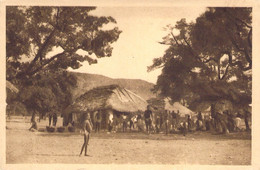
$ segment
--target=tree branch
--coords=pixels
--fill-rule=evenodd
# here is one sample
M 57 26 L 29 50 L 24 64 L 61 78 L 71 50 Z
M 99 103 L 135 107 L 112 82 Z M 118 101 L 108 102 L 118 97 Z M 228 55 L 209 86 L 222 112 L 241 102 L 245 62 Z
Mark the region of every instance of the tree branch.
M 247 27 L 251 29 L 253 27 L 247 24 L 247 23 L 240 19 L 236 17 L 234 18 L 243 24 Z
M 248 34 L 247 40 L 248 40 L 249 47 L 252 49 L 252 28 L 251 28 Z
M 211 61 L 214 61 L 216 64 L 218 62 L 217 59 L 213 58 L 210 57 L 210 58 L 204 61 L 203 62 L 203 63 L 207 63 Z
M 189 48 L 190 53 L 197 59 L 199 59 L 197 60 L 201 62 L 203 60 L 201 60 L 199 56 L 198 58 L 198 56 L 194 50 L 193 50 L 191 46 L 187 41 L 185 37 L 183 38 L 186 44 Z M 177 39 L 176 38 L 171 31 L 171 34 L 177 45 L 180 46 L 180 44 L 179 44 Z M 182 45 L 185 45 L 182 43 L 181 41 Z
M 231 35 L 232 34 L 226 27 L 226 30 L 228 33 L 229 38 L 231 42 L 235 47 L 238 51 L 242 52 L 245 50 L 241 48 L 240 48 L 234 39 Z
M 220 71 L 220 63 L 218 61 L 217 66 L 218 79 L 221 80 Z
M 243 52 L 245 55 L 245 57 L 248 62 L 251 68 L 252 66 L 252 60 L 250 56 L 249 57 L 249 53 L 247 49 L 247 46 L 244 44 L 245 47 L 244 48 L 240 48 L 237 43 L 236 43 L 234 39 L 231 35 L 231 32 L 226 29 L 228 33 L 230 39 L 232 43 L 238 51 Z M 249 36 L 251 33 L 252 35 L 252 28 L 249 32 L 248 39 L 250 49 L 251 47 L 252 49 L 252 44 L 250 39 Z
M 31 63 L 30 64 L 26 71 L 27 72 L 29 72 L 32 68 L 37 60 L 40 58 L 42 58 L 42 54 L 43 52 L 46 48 L 54 34 L 56 30 L 55 27 L 53 30 L 46 39 L 42 46 L 40 47 L 35 57 Z
M 60 53 L 57 54 L 50 58 L 50 59 L 46 61 L 40 66 L 33 71 L 28 74 L 31 76 L 37 73 L 38 72 L 51 62 L 55 59 L 65 54 L 65 50 L 64 52 Z
M 166 45 L 174 45 L 172 43 L 168 44 L 165 42 L 158 42 L 159 44 Z
M 226 9 L 224 7 L 223 11 L 227 14 L 229 14 L 227 15 L 231 18 L 230 19 L 239 21 L 241 23 L 245 25 L 246 27 L 251 28 L 253 27 L 249 25 L 247 23 L 241 19 L 237 17 L 236 17 L 232 14 Z
M 198 61 L 202 62 L 201 58 L 200 58 L 192 48 L 190 44 L 188 42 L 184 36 L 184 40 L 187 45 L 188 45 L 189 49 L 189 50 L 193 56 L 197 59 L 198 59 Z
M 249 64 L 252 65 L 252 60 L 250 56 L 249 55 L 248 51 L 246 49 L 244 50 L 245 56 Z
M 56 24 L 58 27 L 59 23 L 58 25 L 58 20 L 60 16 L 60 7 L 57 8 L 56 19 Z
M 222 77 L 220 80 L 223 80 L 226 76 L 228 72 L 229 66 L 229 64 L 228 64 Z
M 171 34 L 175 41 L 178 46 L 179 46 L 179 44 L 176 38 L 171 31 Z
M 243 67 L 242 62 L 240 61 L 233 62 L 232 59 L 233 58 L 231 53 L 227 51 L 222 54 L 227 54 L 229 58 L 229 65 L 232 66 L 238 66 L 242 71 L 246 71 L 252 69 L 252 62 L 250 65 L 250 62 L 248 67 Z

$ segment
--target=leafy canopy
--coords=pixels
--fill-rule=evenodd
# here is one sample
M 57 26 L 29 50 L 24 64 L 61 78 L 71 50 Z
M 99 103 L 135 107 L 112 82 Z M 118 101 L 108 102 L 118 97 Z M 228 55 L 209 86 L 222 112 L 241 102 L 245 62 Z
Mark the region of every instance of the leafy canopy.
M 112 54 L 112 44 L 118 39 L 121 32 L 117 27 L 109 30 L 102 29 L 104 25 L 111 23 L 116 23 L 115 19 L 111 17 L 99 17 L 91 15 L 90 12 L 96 8 L 94 7 L 25 7 L 9 6 L 5 8 L 7 12 L 6 29 L 6 47 L 7 75 L 7 79 L 12 80 L 14 77 L 20 79 L 26 77 L 31 77 L 44 69 L 46 70 L 50 69 L 54 70 L 59 68 L 66 69 L 69 67 L 76 69 L 80 67 L 82 62 L 87 61 L 91 64 L 98 62 L 89 56 L 94 53 L 97 58 L 104 57 L 110 57 Z M 46 55 L 54 49 L 59 47 L 63 51 L 52 56 Z M 88 52 L 90 55 L 79 55 L 76 51 L 81 50 Z M 24 62 L 24 57 L 28 57 L 28 62 Z
M 185 19 L 178 21 L 175 26 L 168 25 L 165 29 L 169 32 L 160 43 L 169 46 L 162 57 L 155 58 L 152 65 L 148 67 L 148 72 L 162 67 L 162 72 L 157 81 L 154 91 L 159 91 L 162 96 L 170 97 L 174 101 L 186 100 L 187 104 L 192 105 L 204 102 L 216 102 L 223 99 L 231 102 L 236 105 L 245 105 L 251 103 L 251 95 L 252 77 L 251 73 L 252 65 L 252 8 L 208 8 L 205 13 L 198 17 L 195 22 L 187 23 Z M 178 32 L 178 34 L 173 33 Z

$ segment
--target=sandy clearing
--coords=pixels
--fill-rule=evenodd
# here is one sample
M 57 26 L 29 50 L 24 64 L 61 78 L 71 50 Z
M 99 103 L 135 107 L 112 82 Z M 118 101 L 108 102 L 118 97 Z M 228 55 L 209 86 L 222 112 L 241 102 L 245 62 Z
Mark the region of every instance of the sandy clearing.
M 92 133 L 88 152 L 92 157 L 78 157 L 83 140 L 83 138 L 78 132 L 74 133 L 65 132 L 61 133 L 56 132 L 51 134 L 46 132 L 32 132 L 28 131 L 30 124 L 26 121 L 8 121 L 6 133 L 6 164 L 21 163 L 67 163 L 71 164 L 75 163 L 80 164 L 109 164 L 113 163 L 120 164 L 183 164 L 236 165 L 251 165 L 251 138 L 249 133 L 243 132 L 224 135 L 213 135 L 207 132 L 198 132 L 189 134 L 185 137 L 179 134 L 172 134 L 167 136 L 163 134 L 156 134 L 148 135 L 141 133 L 121 133 L 109 134 L 102 132 L 98 134 Z M 44 127 L 48 122 L 41 120 L 40 127 Z

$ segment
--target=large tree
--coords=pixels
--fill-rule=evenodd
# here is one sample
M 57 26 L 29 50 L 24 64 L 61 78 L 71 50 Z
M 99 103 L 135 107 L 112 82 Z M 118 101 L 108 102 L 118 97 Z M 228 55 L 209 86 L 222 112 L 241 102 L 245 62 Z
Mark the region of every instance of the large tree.
M 17 85 L 21 89 L 19 94 L 17 100 L 25 104 L 28 110 L 41 113 L 43 115 L 48 112 L 53 111 L 62 112 L 72 101 L 71 88 L 75 87 L 77 79 L 65 70 L 70 67 L 74 69 L 81 67 L 82 63 L 86 61 L 90 64 L 98 63 L 96 58 L 109 57 L 112 55 L 112 45 L 119 37 L 121 31 L 115 26 L 110 29 L 105 29 L 104 26 L 108 24 L 116 24 L 116 20 L 109 16 L 94 16 L 90 13 L 97 7 L 55 7 L 23 6 L 6 6 L 6 69 L 7 79 Z M 80 50 L 86 52 L 81 56 Z
M 215 103 L 221 100 L 226 100 L 231 102 L 237 106 L 245 106 L 251 103 L 251 98 L 252 92 L 251 88 L 252 82 L 252 76 L 251 72 L 252 66 L 252 8 L 208 8 L 205 13 L 198 17 L 195 22 L 187 23 L 185 19 L 178 21 L 175 26 L 168 25 L 166 28 L 169 32 L 167 36 L 163 37 L 163 41 L 159 43 L 170 46 L 162 57 L 155 58 L 152 66 L 148 67 L 149 71 L 162 67 L 162 73 L 158 78 L 154 91 L 160 91 L 163 96 L 171 97 L 173 101 L 185 100 L 190 105 L 196 105 L 203 102 Z
M 93 53 L 95 54 L 97 58 L 104 57 L 110 57 L 112 53 L 112 48 L 111 44 L 117 40 L 121 32 L 117 27 L 109 30 L 102 29 L 104 25 L 111 23 L 116 23 L 115 19 L 111 17 L 99 17 L 91 15 L 91 11 L 96 9 L 93 7 L 28 7 L 6 6 L 6 51 L 7 73 L 7 79 L 12 81 L 15 77 L 17 79 L 30 78 L 42 70 L 55 69 L 61 68 L 66 69 L 69 67 L 76 69 L 80 67 L 82 62 L 87 61 L 91 64 L 98 62 L 89 56 Z M 62 49 L 62 51 L 52 56 L 48 56 L 47 54 L 57 48 Z M 79 55 L 78 50 L 88 51 L 89 55 Z M 23 59 L 27 57 L 28 58 L 27 62 Z

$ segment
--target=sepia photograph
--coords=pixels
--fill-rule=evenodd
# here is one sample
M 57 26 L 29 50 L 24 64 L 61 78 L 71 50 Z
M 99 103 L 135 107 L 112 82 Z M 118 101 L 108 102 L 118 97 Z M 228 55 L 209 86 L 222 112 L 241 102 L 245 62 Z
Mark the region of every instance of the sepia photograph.
M 253 6 L 247 6 L 174 6 L 112 6 L 86 5 L 82 6 L 42 5 L 5 5 L 5 41 L 1 42 L 5 45 L 5 96 L 4 100 L 5 112 L 2 116 L 5 123 L 5 160 L 7 165 L 28 164 L 74 164 L 159 165 L 191 165 L 252 166 L 253 113 L 252 108 L 253 30 Z

